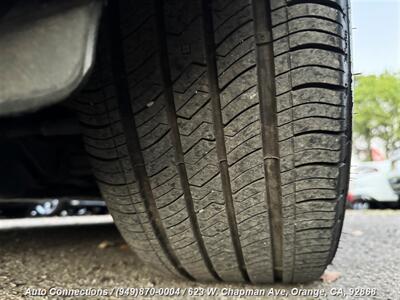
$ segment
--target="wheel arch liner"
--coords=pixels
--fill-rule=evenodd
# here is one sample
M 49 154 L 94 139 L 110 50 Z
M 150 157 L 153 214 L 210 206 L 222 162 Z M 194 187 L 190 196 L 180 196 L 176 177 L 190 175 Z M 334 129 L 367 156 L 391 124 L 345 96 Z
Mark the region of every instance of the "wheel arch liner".
M 77 89 L 80 84 L 87 76 L 93 64 L 95 52 L 96 40 L 102 8 L 102 1 L 94 0 L 52 1 L 37 0 L 33 1 L 17 1 L 0 21 L 0 116 L 34 111 L 42 107 L 56 103 L 64 99 Z

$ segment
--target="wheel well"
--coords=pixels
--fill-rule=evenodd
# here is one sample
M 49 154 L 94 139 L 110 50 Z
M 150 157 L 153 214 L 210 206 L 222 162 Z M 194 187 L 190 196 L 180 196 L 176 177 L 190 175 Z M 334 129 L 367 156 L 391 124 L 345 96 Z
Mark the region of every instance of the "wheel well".
M 74 196 L 99 196 L 99 192 L 92 173 L 88 158 L 84 149 L 77 119 L 74 112 L 64 106 L 56 105 L 33 114 L 0 119 L 0 179 L 0 197 L 12 198 L 19 197 L 51 197 Z

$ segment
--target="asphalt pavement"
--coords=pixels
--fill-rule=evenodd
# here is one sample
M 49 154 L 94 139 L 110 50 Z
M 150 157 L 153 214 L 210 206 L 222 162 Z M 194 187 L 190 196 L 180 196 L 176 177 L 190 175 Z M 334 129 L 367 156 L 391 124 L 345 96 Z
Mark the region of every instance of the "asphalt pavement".
M 339 250 L 327 274 L 338 279 L 330 283 L 319 281 L 305 285 L 272 285 L 262 286 L 219 284 L 201 284 L 173 278 L 166 278 L 145 266 L 129 249 L 114 226 L 105 220 L 89 225 L 90 221 L 76 224 L 70 222 L 67 226 L 53 226 L 30 228 L 26 226 L 14 228 L 5 220 L 0 220 L 0 299 L 67 299 L 58 295 L 75 292 L 92 293 L 110 293 L 105 299 L 114 299 L 118 293 L 139 293 L 133 288 L 144 288 L 147 293 L 161 293 L 172 292 L 176 293 L 169 299 L 194 299 L 207 298 L 207 293 L 216 292 L 214 298 L 223 299 L 234 299 L 228 295 L 245 291 L 255 294 L 261 291 L 268 293 L 283 293 L 284 297 L 272 296 L 268 299 L 295 299 L 314 299 L 318 298 L 339 299 L 356 299 L 358 294 L 358 299 L 400 299 L 400 211 L 384 210 L 372 210 L 370 211 L 348 211 Z M 265 299 L 266 297 L 249 296 L 248 299 Z M 301 298 L 298 293 L 309 293 Z M 101 299 L 95 296 L 91 299 Z

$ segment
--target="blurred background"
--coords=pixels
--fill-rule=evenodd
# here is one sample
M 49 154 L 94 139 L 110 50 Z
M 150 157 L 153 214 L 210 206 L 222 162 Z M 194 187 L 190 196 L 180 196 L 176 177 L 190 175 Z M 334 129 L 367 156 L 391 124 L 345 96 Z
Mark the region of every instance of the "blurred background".
M 347 206 L 355 208 L 399 208 L 400 180 L 400 0 L 352 0 L 353 54 L 354 95 L 352 172 Z

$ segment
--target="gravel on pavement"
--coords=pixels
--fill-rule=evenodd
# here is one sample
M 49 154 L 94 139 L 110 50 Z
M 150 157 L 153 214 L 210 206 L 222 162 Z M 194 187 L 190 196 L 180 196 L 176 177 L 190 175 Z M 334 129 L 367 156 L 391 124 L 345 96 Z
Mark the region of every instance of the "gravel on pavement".
M 124 242 L 113 224 L 100 224 L 72 226 L 51 226 L 39 228 L 21 228 L 15 229 L 5 228 L 7 220 L 0 220 L 0 299 L 56 299 L 48 291 L 53 287 L 53 292 L 72 289 L 101 289 L 124 288 L 180 288 L 181 296 L 168 299 L 195 299 L 206 298 L 207 293 L 217 287 L 217 299 L 233 299 L 226 292 L 265 290 L 269 292 L 283 292 L 286 297 L 266 297 L 270 299 L 292 299 L 313 299 L 317 298 L 340 299 L 356 299 L 355 295 L 349 293 L 366 293 L 368 289 L 376 289 L 376 296 L 362 296 L 358 299 L 400 299 L 400 211 L 386 210 L 371 210 L 369 211 L 348 211 L 338 252 L 332 264 L 327 271 L 340 273 L 339 279 L 331 283 L 316 282 L 305 285 L 276 285 L 256 286 L 236 284 L 209 284 L 189 282 L 175 278 L 166 278 L 141 263 Z M 299 292 L 312 294 L 303 297 L 298 295 Z M 254 296 L 248 299 L 267 299 Z M 115 295 L 103 298 L 115 299 Z M 34 293 L 42 295 L 35 298 Z M 346 295 L 333 296 L 337 293 Z M 97 296 L 91 299 L 101 299 Z M 194 293 L 200 295 L 195 298 Z M 318 295 L 320 290 L 325 291 Z

